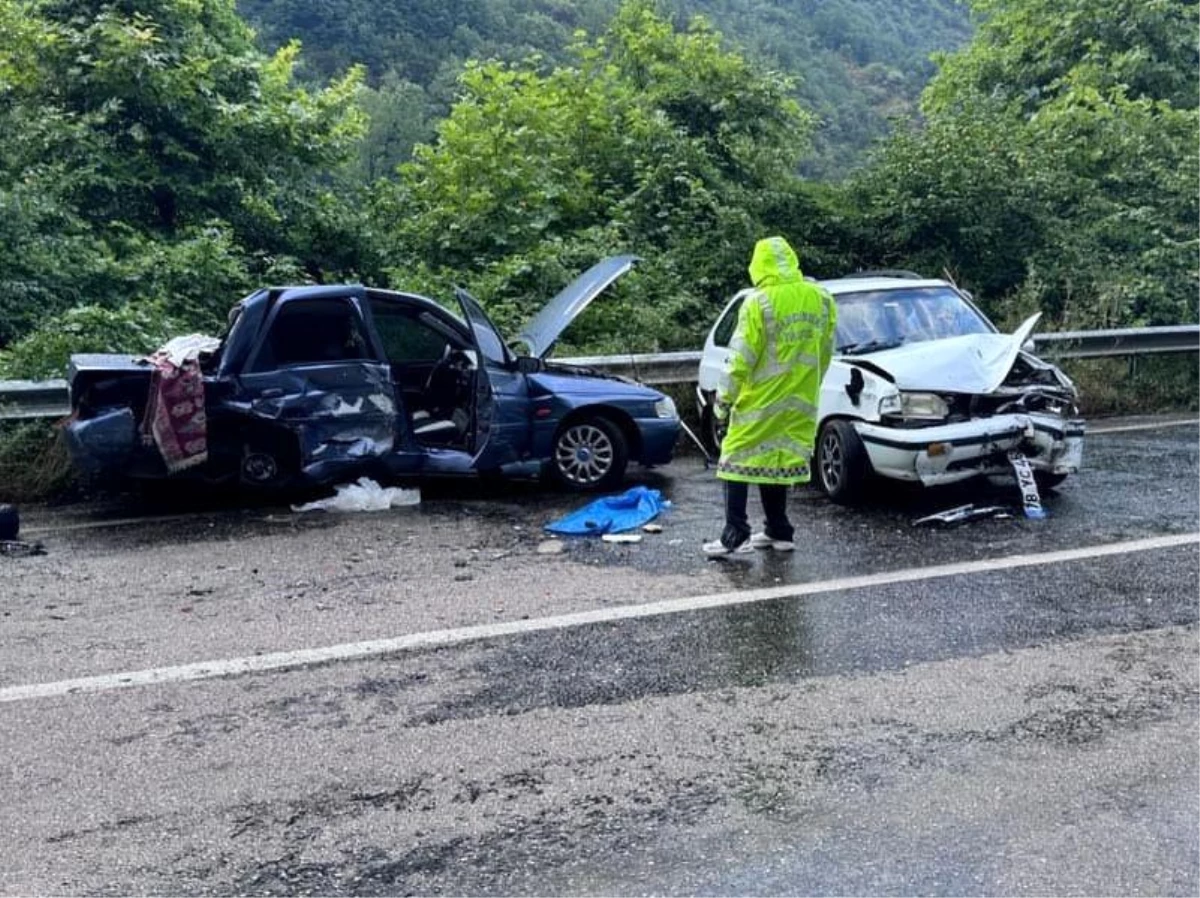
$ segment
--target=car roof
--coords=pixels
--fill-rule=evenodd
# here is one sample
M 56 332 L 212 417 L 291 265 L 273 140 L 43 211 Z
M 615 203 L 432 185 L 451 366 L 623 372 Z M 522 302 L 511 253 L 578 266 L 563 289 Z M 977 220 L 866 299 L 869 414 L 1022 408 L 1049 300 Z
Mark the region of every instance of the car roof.
M 881 291 L 903 289 L 940 287 L 954 289 L 950 283 L 941 279 L 920 279 L 879 276 L 869 277 L 846 277 L 819 281 L 818 283 L 834 295 L 849 293 Z

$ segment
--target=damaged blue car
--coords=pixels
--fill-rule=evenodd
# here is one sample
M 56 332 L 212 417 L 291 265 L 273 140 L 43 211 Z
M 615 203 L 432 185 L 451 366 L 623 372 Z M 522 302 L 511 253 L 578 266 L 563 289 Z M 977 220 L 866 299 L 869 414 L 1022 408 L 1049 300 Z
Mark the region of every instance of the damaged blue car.
M 672 399 L 657 390 L 619 377 L 547 359 L 559 335 L 594 298 L 635 265 L 636 256 L 605 258 L 565 288 L 511 341 L 503 338 L 478 301 L 462 289 L 455 290 L 461 317 L 424 295 L 355 285 L 286 287 L 257 290 L 234 305 L 224 337 L 176 356 L 73 355 L 68 374 L 73 413 L 64 430 L 74 464 L 86 475 L 139 478 L 196 478 L 270 489 L 339 482 L 365 475 L 386 478 L 495 475 L 527 478 L 548 475 L 566 488 L 582 491 L 608 491 L 620 483 L 630 462 L 652 467 L 670 462 L 681 425 Z

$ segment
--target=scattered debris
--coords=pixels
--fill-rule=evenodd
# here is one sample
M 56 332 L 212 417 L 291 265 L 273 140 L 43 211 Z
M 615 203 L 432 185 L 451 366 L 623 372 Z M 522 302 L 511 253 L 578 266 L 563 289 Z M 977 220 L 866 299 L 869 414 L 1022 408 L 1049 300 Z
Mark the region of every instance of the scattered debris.
M 662 532 L 663 528 L 661 524 L 653 523 L 649 523 L 643 526 L 642 530 L 647 533 L 657 534 Z
M 1 540 L 0 545 L 0 555 L 11 557 L 26 557 L 46 554 L 45 548 L 41 542 L 30 543 L 16 540 Z
M 565 547 L 564 543 L 556 539 L 552 539 L 541 542 L 536 549 L 537 554 L 546 555 L 555 554 L 559 554 L 565 551 Z
M 1011 517 L 1010 511 L 1007 507 L 998 505 L 984 506 L 976 506 L 972 504 L 966 504 L 922 517 L 913 521 L 913 526 L 932 525 L 949 526 L 984 518 L 1004 518 Z
M 301 512 L 316 510 L 341 511 L 341 512 L 386 510 L 393 507 L 401 507 L 418 505 L 420 501 L 420 493 L 418 489 L 405 489 L 394 487 L 385 488 L 370 478 L 362 477 L 356 483 L 337 485 L 335 496 L 297 506 L 292 506 L 292 511 Z
M 601 536 L 602 541 L 612 543 L 637 543 L 641 541 L 643 537 L 639 534 L 619 533 L 606 533 Z
M 545 530 L 562 535 L 600 535 L 636 529 L 658 516 L 660 512 L 670 508 L 671 502 L 663 499 L 660 491 L 642 486 L 635 486 L 618 495 L 597 499 L 582 508 L 546 525 Z

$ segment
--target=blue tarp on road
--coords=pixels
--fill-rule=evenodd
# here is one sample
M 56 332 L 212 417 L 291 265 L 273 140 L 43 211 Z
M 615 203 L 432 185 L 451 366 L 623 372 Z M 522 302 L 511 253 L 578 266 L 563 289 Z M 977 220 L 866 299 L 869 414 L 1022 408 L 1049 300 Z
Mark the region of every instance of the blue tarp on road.
M 598 535 L 633 530 L 652 520 L 672 504 L 662 498 L 660 491 L 642 486 L 636 486 L 619 495 L 601 498 L 547 525 L 545 530 L 560 535 Z

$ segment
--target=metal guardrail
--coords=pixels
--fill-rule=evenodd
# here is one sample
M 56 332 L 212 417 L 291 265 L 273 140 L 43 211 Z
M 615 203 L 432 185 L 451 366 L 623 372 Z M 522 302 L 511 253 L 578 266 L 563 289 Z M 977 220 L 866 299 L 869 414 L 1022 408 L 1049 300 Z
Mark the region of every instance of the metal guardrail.
M 0 420 L 14 420 L 62 417 L 70 412 L 67 380 L 57 379 L 44 381 L 0 381 Z
M 1195 351 L 1200 350 L 1200 325 L 1169 326 L 1086 331 L 1056 332 L 1034 335 L 1035 352 L 1048 358 L 1081 358 Z
M 1200 351 L 1200 325 L 1175 326 L 1034 334 L 1035 352 L 1047 358 L 1058 359 L 1133 356 L 1147 354 Z M 625 356 L 597 356 L 562 358 L 557 361 L 595 369 L 607 373 L 625 376 L 650 385 L 688 384 L 696 381 L 701 351 L 680 351 L 654 354 L 632 354 Z M 70 412 L 66 380 L 42 381 L 0 381 L 0 420 L 14 420 L 62 417 Z

